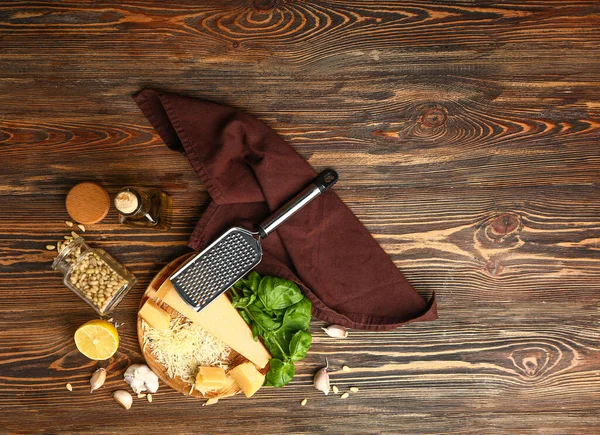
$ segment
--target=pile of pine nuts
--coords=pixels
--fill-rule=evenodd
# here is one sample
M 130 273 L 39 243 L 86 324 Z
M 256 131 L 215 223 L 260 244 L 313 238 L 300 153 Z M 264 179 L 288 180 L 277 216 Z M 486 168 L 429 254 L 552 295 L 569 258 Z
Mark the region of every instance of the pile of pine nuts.
M 70 282 L 101 310 L 110 302 L 113 297 L 127 282 L 109 265 L 95 252 L 87 252 L 81 259 L 78 265 L 72 271 L 70 277 Z

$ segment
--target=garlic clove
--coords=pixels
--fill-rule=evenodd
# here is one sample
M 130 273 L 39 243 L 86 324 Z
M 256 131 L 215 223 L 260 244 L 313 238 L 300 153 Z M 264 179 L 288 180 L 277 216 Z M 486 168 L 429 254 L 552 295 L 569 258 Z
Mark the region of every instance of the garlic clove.
M 346 338 L 348 335 L 348 331 L 343 326 L 333 324 L 335 325 L 330 325 L 326 328 L 321 328 L 328 336 L 336 338 Z
M 133 399 L 130 393 L 124 390 L 118 390 L 113 393 L 113 397 L 123 408 L 127 410 L 131 408 L 133 401 Z
M 90 380 L 91 391 L 89 392 L 91 393 L 104 385 L 106 378 L 106 370 L 103 368 L 99 368 L 99 369 L 95 371 Z
M 327 371 L 327 366 L 317 371 L 314 377 L 314 384 L 315 388 L 321 391 L 326 395 L 329 395 L 330 388 L 329 375 Z

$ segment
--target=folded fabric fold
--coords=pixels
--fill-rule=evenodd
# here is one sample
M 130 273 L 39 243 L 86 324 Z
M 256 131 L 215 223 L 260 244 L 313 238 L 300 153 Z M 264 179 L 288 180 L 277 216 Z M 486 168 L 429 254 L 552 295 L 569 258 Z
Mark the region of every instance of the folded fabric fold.
M 169 148 L 184 152 L 207 188 L 212 200 L 191 236 L 189 246 L 200 251 L 223 231 L 234 225 L 252 229 L 315 178 L 317 174 L 303 158 L 280 136 L 253 116 L 228 106 L 153 90 L 144 90 L 134 97 L 137 104 Z M 411 322 L 437 319 L 435 294 L 428 303 L 415 291 L 377 242 L 337 195 L 333 188 L 314 200 L 263 241 L 263 260 L 256 269 L 259 273 L 283 277 L 296 282 L 313 303 L 313 314 L 319 319 L 352 328 L 368 330 L 388 330 Z M 339 184 L 343 183 L 343 172 Z

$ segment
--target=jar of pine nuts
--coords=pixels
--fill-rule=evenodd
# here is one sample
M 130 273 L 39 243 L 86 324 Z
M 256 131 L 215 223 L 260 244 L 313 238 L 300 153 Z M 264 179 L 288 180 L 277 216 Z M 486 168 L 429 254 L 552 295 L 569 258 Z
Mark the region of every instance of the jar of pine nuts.
M 132 274 L 102 249 L 91 248 L 82 237 L 77 237 L 65 243 L 53 263 L 52 268 L 64 274 L 64 284 L 92 307 L 99 315 L 106 315 L 112 312 L 127 293 L 135 284 L 137 280 Z

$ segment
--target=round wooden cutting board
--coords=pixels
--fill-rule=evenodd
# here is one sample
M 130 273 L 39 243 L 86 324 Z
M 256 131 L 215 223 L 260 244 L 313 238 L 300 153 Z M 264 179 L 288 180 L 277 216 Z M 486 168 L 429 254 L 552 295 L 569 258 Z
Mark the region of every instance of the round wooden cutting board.
M 148 346 L 144 346 L 144 335 L 145 323 L 138 315 L 137 322 L 137 329 L 139 344 L 147 364 L 162 381 L 173 389 L 186 395 L 201 398 L 221 398 L 235 395 L 242 390 L 228 377 L 229 383 L 223 388 L 203 394 L 178 377 L 170 378 L 167 373 L 167 368 L 157 361 Z M 156 298 L 156 293 L 164 281 L 170 277 L 183 263 L 191 257 L 195 253 L 191 253 L 182 256 L 174 260 L 165 266 L 155 277 L 147 288 L 140 302 L 140 308 L 148 298 L 153 299 L 157 304 L 171 315 L 171 319 L 177 317 L 179 313 Z M 238 353 L 232 350 L 230 353 L 221 363 L 228 366 L 229 370 L 249 360 Z M 264 374 L 268 371 L 268 366 L 260 372 Z

